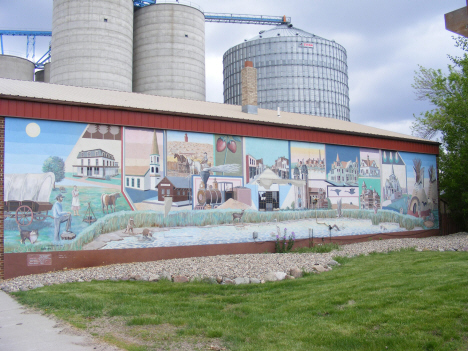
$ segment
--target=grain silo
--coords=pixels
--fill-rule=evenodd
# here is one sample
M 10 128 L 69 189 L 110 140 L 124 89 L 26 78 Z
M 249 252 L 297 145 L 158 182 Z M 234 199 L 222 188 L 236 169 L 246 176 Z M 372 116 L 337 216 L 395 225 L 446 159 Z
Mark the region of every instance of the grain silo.
M 0 55 L 0 78 L 5 78 L 21 80 L 29 81 L 33 81 L 34 75 L 34 71 L 35 67 L 34 63 L 26 59 L 20 57 L 7 55 Z
M 333 41 L 322 38 L 294 27 L 290 24 L 283 24 L 267 31 L 262 31 L 255 37 L 229 49 L 223 56 L 224 78 L 224 103 L 241 105 L 241 70 L 244 66 L 244 61 L 252 61 L 257 71 L 258 107 L 275 110 L 279 107 L 283 111 L 330 117 L 350 121 L 347 64 L 347 56 L 345 48 Z
M 51 59 L 52 63 L 50 77 L 50 83 L 132 92 L 133 17 L 133 0 L 53 0 L 53 13 Z
M 40 82 L 50 83 L 50 66 L 51 66 L 50 62 L 48 62 L 44 64 L 44 68 L 43 70 L 39 70 L 35 72 L 35 81 Z
M 149 94 L 205 101 L 205 19 L 203 11 L 195 5 L 190 5 L 168 1 L 158 2 L 154 5 L 147 6 L 135 10 L 134 21 L 134 49 L 133 72 L 133 91 Z

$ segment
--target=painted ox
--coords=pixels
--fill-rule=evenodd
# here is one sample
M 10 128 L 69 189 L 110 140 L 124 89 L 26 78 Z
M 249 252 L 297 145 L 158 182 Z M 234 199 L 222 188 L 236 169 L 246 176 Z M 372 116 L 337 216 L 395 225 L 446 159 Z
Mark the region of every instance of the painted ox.
M 105 207 L 107 212 L 108 214 L 109 212 L 109 206 L 114 213 L 115 211 L 116 200 L 121 196 L 120 193 L 114 193 L 112 194 L 102 194 L 101 199 L 102 208 L 103 214 L 105 211 Z

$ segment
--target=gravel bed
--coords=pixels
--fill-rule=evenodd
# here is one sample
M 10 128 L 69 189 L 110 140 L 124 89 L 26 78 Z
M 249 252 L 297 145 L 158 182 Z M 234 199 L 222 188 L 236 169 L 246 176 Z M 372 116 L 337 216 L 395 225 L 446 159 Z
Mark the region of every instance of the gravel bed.
M 7 292 L 33 289 L 46 285 L 97 280 L 136 280 L 157 281 L 161 279 L 169 279 L 180 282 L 196 279 L 204 279 L 211 282 L 230 284 L 251 283 L 258 283 L 271 280 L 294 279 L 289 274 L 295 276 L 292 271 L 293 268 L 308 272 L 320 272 L 332 269 L 338 263 L 332 259 L 337 256 L 345 256 L 349 257 L 374 252 L 386 252 L 406 248 L 415 247 L 417 251 L 429 250 L 438 251 L 468 251 L 468 233 L 464 232 L 445 236 L 416 239 L 409 238 L 401 239 L 377 240 L 341 246 L 341 250 L 323 254 L 313 253 L 297 254 L 293 253 L 283 254 L 262 254 L 228 255 L 165 260 L 124 264 L 117 264 L 106 266 L 60 271 L 48 273 L 18 277 L 0 282 L 0 288 Z M 240 278 L 250 278 L 245 281 Z M 271 276 L 276 273 L 276 278 Z

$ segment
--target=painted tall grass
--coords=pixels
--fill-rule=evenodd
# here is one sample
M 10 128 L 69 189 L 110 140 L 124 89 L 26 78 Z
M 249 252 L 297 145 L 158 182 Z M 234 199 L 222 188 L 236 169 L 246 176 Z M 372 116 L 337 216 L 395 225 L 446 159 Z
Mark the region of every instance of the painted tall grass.
M 408 230 L 412 230 L 416 227 L 424 227 L 424 222 L 422 218 L 418 218 L 408 215 L 404 215 L 394 211 L 388 210 L 379 210 L 376 214 L 372 211 L 366 210 L 352 210 L 346 209 L 342 211 L 342 217 L 348 218 L 359 219 L 370 219 L 373 225 L 378 225 L 385 222 L 398 223 L 400 228 L 404 228 Z

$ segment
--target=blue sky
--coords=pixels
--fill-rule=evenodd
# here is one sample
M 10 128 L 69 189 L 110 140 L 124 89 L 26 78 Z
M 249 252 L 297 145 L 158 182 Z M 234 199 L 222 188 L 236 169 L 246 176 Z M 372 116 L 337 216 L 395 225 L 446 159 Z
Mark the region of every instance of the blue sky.
M 288 141 L 281 140 L 267 139 L 245 137 L 245 153 L 257 159 L 263 158 L 264 164 L 268 166 L 272 166 L 276 160 L 280 157 L 285 157 L 289 159 L 289 148 Z
M 66 159 L 81 135 L 87 126 L 87 124 L 26 119 L 14 118 L 5 118 L 5 173 L 9 174 L 14 173 L 42 173 L 42 167 L 44 160 L 51 156 L 57 156 Z M 40 134 L 36 137 L 30 137 L 26 132 L 26 126 L 31 123 L 36 123 L 40 128 Z

